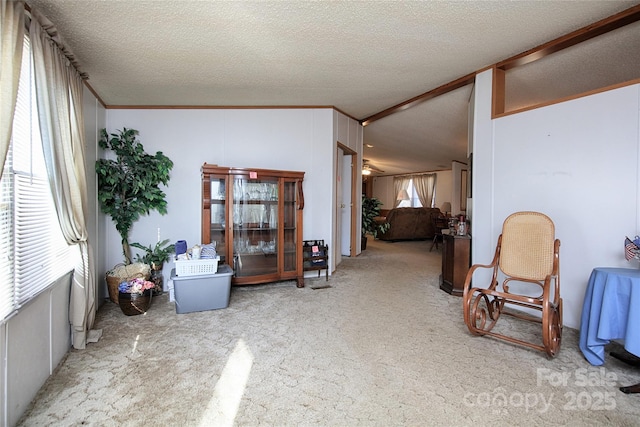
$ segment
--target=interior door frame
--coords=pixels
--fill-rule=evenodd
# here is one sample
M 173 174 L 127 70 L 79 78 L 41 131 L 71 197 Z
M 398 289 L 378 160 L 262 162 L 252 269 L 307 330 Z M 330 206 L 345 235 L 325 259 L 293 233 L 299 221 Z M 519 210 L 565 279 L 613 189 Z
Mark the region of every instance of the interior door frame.
M 350 187 L 351 195 L 351 204 L 350 209 L 351 213 L 350 218 L 350 241 L 349 256 L 353 257 L 357 256 L 357 248 L 361 241 L 357 239 L 357 193 L 358 188 L 356 184 L 358 176 L 358 171 L 356 165 L 360 164 L 358 154 L 356 151 L 337 141 L 337 155 L 351 156 L 351 183 Z M 341 185 L 336 178 L 335 181 L 335 185 Z M 337 207 L 340 201 L 336 200 L 335 203 Z M 341 233 L 341 229 L 336 231 Z M 336 188 L 336 190 L 336 196 L 338 193 Z

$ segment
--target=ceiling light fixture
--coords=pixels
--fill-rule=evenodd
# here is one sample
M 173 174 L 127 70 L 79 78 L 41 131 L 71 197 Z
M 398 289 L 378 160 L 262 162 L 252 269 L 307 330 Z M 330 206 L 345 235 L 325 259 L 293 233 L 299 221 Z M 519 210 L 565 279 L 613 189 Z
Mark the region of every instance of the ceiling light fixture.
M 362 174 L 365 175 L 369 175 L 373 172 L 383 173 L 384 171 L 370 164 L 368 159 L 363 159 Z

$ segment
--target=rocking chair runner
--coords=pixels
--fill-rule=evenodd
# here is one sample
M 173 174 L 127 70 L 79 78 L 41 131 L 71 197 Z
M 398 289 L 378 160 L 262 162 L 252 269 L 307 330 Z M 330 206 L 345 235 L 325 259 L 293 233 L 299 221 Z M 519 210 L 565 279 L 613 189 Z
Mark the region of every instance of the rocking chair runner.
M 463 311 L 465 324 L 473 335 L 487 335 L 543 351 L 553 358 L 560 348 L 562 329 L 562 300 L 560 296 L 559 257 L 560 240 L 554 238 L 554 225 L 551 219 L 543 214 L 535 212 L 518 212 L 509 216 L 504 222 L 502 232 L 498 239 L 496 250 L 492 263 L 488 265 L 475 264 L 471 267 L 466 277 L 463 294 Z M 492 330 L 503 313 L 522 319 L 542 323 L 542 345 L 497 333 Z M 483 268 L 492 269 L 492 275 L 488 289 L 471 287 L 472 277 L 475 271 Z M 504 310 L 507 303 L 526 309 L 533 309 L 541 311 L 541 317 L 530 315 L 521 310 Z M 514 292 L 531 287 L 535 288 L 535 292 Z

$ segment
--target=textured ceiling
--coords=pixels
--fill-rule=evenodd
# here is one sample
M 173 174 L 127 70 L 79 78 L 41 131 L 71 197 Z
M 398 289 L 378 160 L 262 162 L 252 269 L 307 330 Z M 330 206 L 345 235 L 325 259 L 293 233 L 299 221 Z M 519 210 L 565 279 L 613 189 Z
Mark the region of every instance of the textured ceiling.
M 88 83 L 107 106 L 333 106 L 359 120 L 461 77 L 638 4 L 630 1 L 313 1 L 79 0 L 27 0 L 28 4 L 45 14 L 55 25 L 89 77 Z M 466 160 L 466 104 L 471 91 L 468 87 L 385 118 L 365 127 L 365 141 L 375 146 L 364 155 L 388 174 L 450 168 L 452 160 Z M 533 82 L 541 75 L 536 71 L 519 75 L 520 81 Z M 625 43 L 637 44 L 640 32 L 634 31 Z M 599 76 L 601 64 L 586 63 Z M 518 89 L 510 102 L 518 105 Z M 546 73 L 556 71 L 552 62 Z M 576 61 L 560 65 L 575 67 Z M 553 87 L 546 96 L 555 95 Z

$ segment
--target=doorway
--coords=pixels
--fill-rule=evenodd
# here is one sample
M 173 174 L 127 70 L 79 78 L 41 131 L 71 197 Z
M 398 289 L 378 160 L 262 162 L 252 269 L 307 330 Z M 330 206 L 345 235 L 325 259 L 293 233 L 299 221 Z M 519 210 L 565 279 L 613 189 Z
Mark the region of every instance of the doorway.
M 357 171 L 356 166 L 357 161 L 357 153 L 348 147 L 338 142 L 337 146 L 336 189 L 336 235 L 333 253 L 336 268 L 341 261 L 342 256 L 356 256 L 356 238 L 355 240 L 356 228 L 356 209 L 357 211 L 356 194 Z

